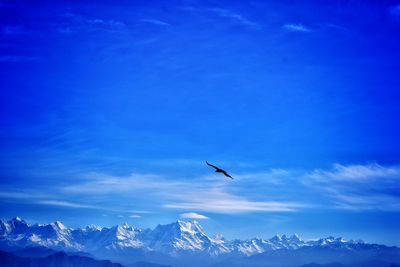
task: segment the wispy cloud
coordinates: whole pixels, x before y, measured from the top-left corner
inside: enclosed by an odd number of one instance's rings
[[[145,174],[137,173],[121,176],[98,173],[91,173],[77,177],[66,185],[44,189],[38,187],[36,196],[33,192],[7,191],[0,192],[0,197],[23,202],[28,200],[32,204],[47,205],[71,208],[87,208],[108,211],[128,217],[137,218],[143,213],[140,209],[150,210],[154,212],[173,210],[184,212],[182,216],[190,216],[201,212],[223,214],[260,213],[283,213],[299,211],[314,208],[328,208],[352,210],[400,210],[400,186],[400,166],[383,166],[376,163],[352,165],[335,164],[331,169],[318,169],[307,171],[276,169],[270,169],[263,172],[235,174],[235,181],[225,179],[219,175],[213,174],[189,178],[185,177],[175,177],[156,174]],[[55,199],[53,194],[59,194],[63,198]],[[107,203],[102,206],[98,203]]]
[[[260,25],[248,19],[242,15],[234,12],[230,10],[221,8],[209,8],[210,11],[218,15],[218,16],[230,19],[245,26],[256,29],[260,28]]]
[[[141,215],[133,214],[134,215],[129,215],[129,218],[138,219],[143,217]]]
[[[158,26],[170,26],[172,25],[168,23],[160,20],[154,19],[140,19],[139,21],[141,22],[150,24]]]
[[[129,197],[128,195],[138,195],[144,198],[153,199],[158,202],[161,207],[171,209],[182,209],[207,212],[231,214],[235,213],[256,212],[287,212],[297,210],[308,206],[304,204],[291,201],[273,200],[270,195],[267,200],[260,199],[256,200],[252,199],[251,195],[243,196],[237,195],[245,192],[246,188],[235,187],[235,185],[220,177],[210,176],[194,178],[189,180],[183,179],[169,178],[157,175],[147,174],[133,174],[129,176],[122,177],[99,175],[92,174],[90,179],[82,183],[65,187],[65,192],[77,194],[94,194],[98,195],[107,194],[118,194],[119,197]]]
[[[285,30],[295,32],[310,32],[311,30],[311,29],[301,24],[295,24],[287,23],[289,24],[285,24],[282,26]]]
[[[327,195],[329,197],[333,199],[334,208],[353,210],[384,210],[389,211],[396,210],[400,210],[400,186],[400,166],[395,166],[385,167],[375,163],[363,165],[347,165],[335,164],[331,170],[323,170],[319,169],[310,172],[305,175],[304,183]]]
[[[65,200],[59,200],[51,199],[51,195],[43,193],[39,193],[35,191],[0,191],[0,198],[4,198],[10,200],[17,200],[31,204],[42,205],[54,206],[63,207],[74,208],[97,209],[104,209],[98,206],[73,202]]]
[[[106,19],[95,18],[91,18],[81,15],[73,13],[67,13],[66,12],[65,17],[70,19],[72,21],[82,24],[92,25],[94,26],[113,27],[121,27],[126,26],[124,22],[119,21],[110,19],[106,20]]]
[[[53,188],[45,190],[44,188],[39,188],[41,189],[26,191],[0,191],[0,198],[5,199],[9,201],[15,201],[21,203],[33,205],[37,205],[54,206],[68,208],[91,209],[107,211],[113,212],[132,213],[132,212],[139,213],[149,213],[149,211],[134,210],[124,209],[102,205],[72,201],[73,197],[63,194],[63,199],[54,199],[55,192],[60,193],[56,188]]]
[[[45,198],[48,196],[43,194],[31,191],[13,191],[9,190],[11,191],[0,191],[0,198],[13,199],[17,199],[23,200],[25,199],[36,200],[39,198]]]
[[[201,202],[200,200],[189,202],[183,202],[168,204],[163,205],[164,207],[174,209],[189,209],[201,211],[217,213],[226,214],[248,213],[255,212],[292,212],[297,210],[301,208],[305,208],[308,206],[298,203],[273,202],[251,201],[243,199],[229,198],[227,199],[213,199]]]
[[[209,219],[208,217],[198,213],[192,212],[188,213],[184,213],[180,214],[180,218],[184,219],[188,219],[203,220]]]
[[[35,202],[37,204],[47,205],[54,206],[64,207],[75,208],[94,209],[98,209],[98,207],[91,205],[82,204],[74,202],[57,200],[40,200]]]
[[[373,163],[365,165],[350,165],[346,166],[341,164],[335,164],[331,170],[320,170],[322,169],[315,170],[309,173],[308,176],[313,179],[321,181],[322,180],[340,180],[347,181],[364,182],[368,180],[377,179],[393,179],[391,178],[397,179],[400,175],[400,168],[396,166],[394,167],[384,167],[376,163]]]
[[[110,31],[114,32],[123,30],[126,28],[126,24],[121,21],[110,19],[92,18],[84,16],[79,14],[71,13],[66,13],[61,17],[66,18],[64,22],[58,25],[59,27],[58,31],[61,33],[74,33],[82,30],[91,31]]]
[[[359,194],[352,192],[340,192],[332,192],[332,196],[336,198],[335,204],[334,208],[355,211],[373,210],[382,211],[400,211],[400,200],[398,197],[380,194],[375,194],[369,195]]]

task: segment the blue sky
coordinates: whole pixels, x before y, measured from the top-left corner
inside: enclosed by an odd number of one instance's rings
[[[229,238],[269,237],[277,233],[297,233],[306,238],[332,235],[398,245],[400,210],[400,92],[400,49],[398,44],[400,29],[400,1],[271,1],[189,1],[178,1],[51,1],[34,4],[30,1],[0,1],[0,71],[1,75],[0,106],[0,218],[20,216],[33,223],[60,220],[73,227],[89,224],[110,225],[126,222],[141,227],[149,227],[182,219],[198,219],[210,233],[221,233]],[[205,160],[225,168],[236,178],[232,181],[215,174],[205,164]]]

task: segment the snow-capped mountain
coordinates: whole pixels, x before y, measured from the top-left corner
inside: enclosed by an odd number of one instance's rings
[[[209,254],[215,256],[224,253],[228,253],[229,249],[224,245],[224,241],[212,238],[206,235],[203,229],[196,221],[192,222],[178,221],[178,222],[166,225],[159,225],[152,231],[149,234],[146,238],[146,245],[153,250],[172,255],[177,255],[182,252],[187,253],[193,253],[200,252]]]
[[[0,248],[42,247],[70,252],[84,252],[89,253],[99,258],[119,259],[123,258],[132,259],[145,259],[148,254],[153,259],[162,255],[169,258],[206,257],[210,259],[249,258],[256,256],[281,254],[293,251],[307,251],[311,249],[355,251],[363,247],[364,243],[360,241],[347,241],[342,238],[329,237],[316,240],[303,240],[297,235],[288,236],[284,235],[277,235],[269,239],[256,238],[247,240],[227,240],[220,236],[209,237],[199,223],[195,221],[190,222],[180,221],[165,225],[159,225],[154,229],[141,229],[132,227],[126,224],[107,228],[108,227],[89,226],[82,228],[72,229],[67,227],[62,223],[58,221],[48,224],[39,224],[29,225],[23,220],[17,217],[8,221],[0,221]],[[373,245],[369,245],[368,249],[374,248]],[[380,251],[385,246],[379,246]],[[397,247],[396,253],[400,254]]]
[[[308,243],[300,239],[297,234],[295,234],[289,237],[285,235],[279,236],[278,234],[270,239],[266,239],[256,238],[244,241],[240,240],[233,240],[230,244],[231,251],[248,256],[249,256],[269,251],[281,249],[297,249],[303,246],[311,245]]]

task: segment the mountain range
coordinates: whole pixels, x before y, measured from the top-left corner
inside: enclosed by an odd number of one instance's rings
[[[175,266],[289,266],[298,267],[305,264],[341,264],[345,266],[377,266],[382,267],[400,263],[400,248],[374,244],[367,244],[360,240],[346,240],[342,238],[328,237],[315,240],[303,240],[296,234],[290,236],[282,235],[277,235],[269,239],[256,238],[245,240],[227,240],[220,236],[212,237],[206,234],[204,230],[198,222],[179,221],[164,225],[159,225],[153,229],[139,229],[126,224],[109,227],[88,226],[84,228],[69,228],[59,221],[48,224],[37,224],[29,225],[19,217],[6,221],[0,219],[0,249],[17,254],[14,256],[45,257],[51,255],[49,251],[62,251],[70,255],[84,257],[88,256],[93,258],[110,260],[133,266],[146,266],[150,262]]]

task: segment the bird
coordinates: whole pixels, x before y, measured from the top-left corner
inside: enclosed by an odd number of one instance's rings
[[[227,177],[232,178],[230,179],[235,179],[230,175],[226,172],[226,171],[215,166],[206,161],[206,164],[214,168],[215,168],[215,172],[219,172],[223,174]]]

